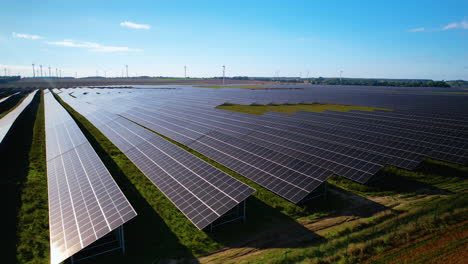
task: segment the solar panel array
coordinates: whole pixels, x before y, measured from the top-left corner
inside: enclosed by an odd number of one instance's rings
[[[209,225],[242,202],[255,191],[254,189],[171,143],[154,133],[124,118],[108,112],[103,109],[79,102],[71,97],[66,93],[62,93],[61,97],[83,115],[118,147],[151,181],[157,188],[163,192],[170,201],[199,229],[203,229]]]
[[[199,89],[195,88],[169,89],[94,89],[85,88],[69,90],[80,102],[101,107],[166,136],[187,146],[218,162],[293,202],[299,202],[316,188],[333,173],[361,183],[366,183],[384,166],[388,164],[407,169],[414,169],[427,157],[465,165],[468,160],[467,143],[468,115],[460,108],[462,97],[454,96],[442,96],[453,105],[438,104],[436,97],[418,94],[391,94],[387,91],[368,91],[361,88],[348,90],[331,86],[329,90],[322,89],[286,90],[269,90],[257,91],[234,89]],[[327,111],[322,113],[300,112],[289,114],[271,112],[258,116],[216,109],[215,107],[225,102],[246,104],[257,103],[282,103],[323,102],[327,103],[348,104],[367,106],[400,108],[394,111],[359,111],[341,112]],[[429,109],[426,102],[433,103]],[[439,113],[432,113],[435,108]]]
[[[45,107],[46,144],[48,190],[51,263],[60,263],[66,259],[136,216],[136,213],[90,144],[72,118],[60,104],[55,100],[51,92],[44,93]]]
[[[16,107],[6,115],[0,119],[0,143],[1,143],[10,129],[11,127],[19,116],[24,110],[24,109],[28,107],[34,98],[35,94],[36,94],[37,90],[36,90],[32,92],[21,102],[21,104]]]

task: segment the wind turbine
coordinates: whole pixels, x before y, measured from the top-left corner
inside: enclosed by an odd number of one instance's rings
[[[49,79],[51,76],[51,67],[50,66],[48,67],[49,73]]]
[[[32,66],[33,70],[33,77],[34,79],[36,75],[35,72],[35,65],[33,62]]]
[[[223,67],[223,87],[225,84],[225,67],[226,69],[225,65],[221,66]]]
[[[126,76],[128,79],[128,65],[124,65],[126,66]]]
[[[40,67],[40,76],[43,77],[42,66],[41,64]]]
[[[58,68],[56,68],[56,76],[58,79]]]
[[[186,79],[187,78],[187,74],[185,73],[187,73],[186,69],[187,71],[187,67],[185,64],[184,69],[184,78]]]
[[[341,69],[339,73],[340,73],[340,83],[342,83],[342,75],[343,71]]]

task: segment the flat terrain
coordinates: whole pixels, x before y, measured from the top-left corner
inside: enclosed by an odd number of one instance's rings
[[[127,251],[125,257],[117,252],[94,258],[81,263],[354,263],[459,263],[466,258],[468,217],[468,168],[434,160],[425,160],[414,172],[389,166],[380,171],[376,181],[367,186],[336,176],[329,179],[327,196],[296,206],[227,168],[176,142],[167,139],[229,174],[255,188],[257,192],[247,202],[247,222],[235,222],[220,227],[211,232],[198,231],[149,180],[99,131],[86,119],[61,101],[76,121],[98,154],[138,213],[136,218],[125,225]],[[21,263],[48,263],[47,187],[45,170],[44,125],[44,115],[41,97],[37,96],[28,115],[19,120],[17,127],[30,127],[29,141],[25,141],[21,148],[16,148],[16,155],[8,155],[3,158],[4,166],[14,169],[20,168],[21,173],[10,172],[1,186],[13,191],[4,194],[6,200],[17,201],[8,209],[12,214],[6,236],[10,242],[16,239],[16,247],[5,246],[8,261],[16,259]],[[328,110],[341,111],[358,110],[371,111],[379,108],[321,104],[271,105],[228,105],[221,109],[259,115],[269,111],[292,113],[299,111],[309,111],[318,112]],[[10,150],[22,140],[19,133],[9,144]],[[14,160],[28,161],[13,165]]]

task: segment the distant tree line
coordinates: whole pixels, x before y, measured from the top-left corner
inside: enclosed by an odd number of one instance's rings
[[[235,76],[228,79],[239,80],[250,80],[269,81],[283,83],[296,83],[315,84],[338,85],[351,85],[374,86],[381,86],[404,87],[450,87],[450,84],[444,81],[437,81],[426,79],[371,79],[349,78],[326,78],[322,77],[314,78],[281,77],[255,77],[239,76]]]
[[[2,76],[4,77],[0,77],[0,83],[6,83],[19,80],[22,78],[19,76]]]
[[[452,81],[447,81],[451,87],[464,88],[468,88],[468,81],[460,80],[454,80]]]

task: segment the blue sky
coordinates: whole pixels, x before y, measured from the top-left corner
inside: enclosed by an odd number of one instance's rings
[[[95,75],[120,76],[125,64],[129,64],[129,75],[183,76],[183,66],[187,65],[188,75],[196,77],[219,76],[225,63],[227,76],[273,76],[278,70],[280,76],[296,76],[325,77],[338,76],[341,69],[344,77],[395,78],[468,79],[468,1],[430,1],[364,1],[274,1],[239,0],[233,1],[156,1],[10,1],[2,0],[0,11],[0,72],[2,76],[5,68],[12,74],[32,75],[31,64],[49,66],[62,69],[65,76],[84,76]]]

